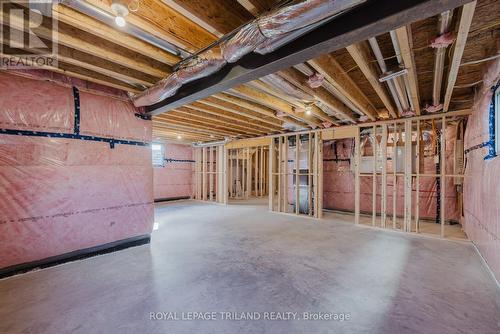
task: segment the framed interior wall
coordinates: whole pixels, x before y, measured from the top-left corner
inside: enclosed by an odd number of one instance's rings
[[[464,173],[463,136],[466,117],[457,117],[442,115],[436,115],[432,117],[416,117],[412,119],[374,123],[360,126],[355,138],[353,171],[355,180],[355,195],[354,218],[355,223],[399,230],[407,232],[430,234],[444,238],[454,238],[460,230],[459,224],[461,220],[463,203],[462,188]]]
[[[298,215],[304,215],[318,218],[322,218],[322,189],[323,185],[322,174],[322,145],[321,132],[317,131],[312,131],[303,133],[277,136],[272,138],[269,148],[270,152],[269,157],[269,208],[271,211]]]
[[[194,147],[195,153],[195,199],[205,201],[220,203],[227,203],[227,195],[225,191],[227,188],[227,180],[226,176],[227,164],[226,155],[227,157],[227,151],[223,145],[219,145],[215,146]]]

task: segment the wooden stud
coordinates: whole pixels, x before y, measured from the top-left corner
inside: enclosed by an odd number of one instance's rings
[[[213,159],[214,155],[213,147],[211,145],[208,149],[208,173],[209,171],[208,180],[208,199],[211,201],[215,200],[214,199],[214,176],[213,172],[214,163]]]
[[[312,185],[313,177],[313,163],[312,158],[313,160],[312,147],[313,133],[309,132],[308,135],[308,188],[308,215],[312,217],[313,211],[313,207],[312,209],[313,201]]]
[[[393,169],[393,187],[392,191],[393,207],[393,229],[396,229],[397,217],[397,174],[396,170],[397,166],[397,148],[399,140],[398,126],[395,122],[393,128],[394,129],[393,138],[394,145],[393,146],[393,155],[392,159]]]
[[[420,154],[420,145],[421,139],[420,124],[420,120],[416,120],[417,126],[416,124],[417,128],[416,155],[416,176],[415,180],[416,184],[415,205],[415,214],[414,212],[415,220],[415,232],[419,234],[419,223],[420,225],[419,213],[420,197],[419,199],[420,185],[420,159],[424,158]]]
[[[252,170],[250,151],[250,149],[248,146],[246,149],[246,158],[247,156],[246,165],[246,187],[245,198],[248,199],[251,194],[252,182],[251,184]]]
[[[222,158],[223,164],[223,190],[222,188],[223,194],[223,203],[227,205],[228,203],[228,193],[229,195],[228,186],[228,174],[229,176],[228,169],[228,165],[229,151],[225,146],[224,149],[224,153]]]
[[[283,150],[284,148],[283,157],[283,167],[284,165],[283,172],[284,177],[283,182],[283,197],[282,195],[284,212],[288,212],[288,159],[288,155],[289,145],[288,136],[284,136],[284,141]]]
[[[446,195],[446,182],[445,178],[446,170],[446,118],[443,114],[441,121],[441,134],[440,139],[441,143],[440,148],[440,181],[441,185],[440,188],[441,192],[440,196],[440,216],[441,224],[440,235],[443,239],[445,236],[445,211],[446,207],[445,203]]]
[[[360,173],[359,169],[361,149],[360,148],[360,130],[358,126],[355,138],[355,142],[354,163],[355,185],[355,224],[360,224]]]
[[[317,148],[318,152],[317,156],[318,162],[318,191],[317,195],[318,197],[318,211],[316,217],[317,218],[322,218],[323,214],[323,146],[322,133],[320,132],[315,135],[318,136],[318,146]]]
[[[412,210],[412,171],[412,120],[405,120],[405,153],[404,157],[405,163],[405,183],[404,202],[405,206],[404,211],[404,228],[406,232],[411,232]]]
[[[269,197],[269,209],[270,211],[274,211],[274,198],[275,194],[274,187],[274,175],[275,153],[275,141],[274,138],[269,146],[269,169],[268,173],[269,183],[269,191],[268,189]]]
[[[382,129],[381,149],[382,153],[382,169],[381,192],[381,227],[386,228],[387,212],[387,154],[387,141],[388,131],[386,123],[381,125]]]
[[[202,149],[202,199],[204,202],[207,198],[207,153],[207,149],[208,148],[204,147]]]
[[[376,157],[376,145],[377,147],[376,138],[376,131],[377,127],[373,125],[372,129],[373,143],[373,163],[372,168],[373,166],[372,175],[372,226],[375,226],[376,218],[376,206],[377,202],[376,189],[376,183],[377,173],[376,166],[377,168]]]
[[[259,197],[262,197],[263,193],[264,172],[264,146],[262,146],[260,147],[259,166]]]
[[[296,148],[295,160],[294,164],[295,168],[295,214],[300,214],[300,174],[299,170],[300,164],[299,165],[300,151],[300,135],[296,135],[295,138]]]
[[[281,136],[277,138],[279,139],[278,146],[278,212],[282,212],[282,201],[281,197],[282,191],[282,181],[283,161],[283,148],[282,141],[284,138],[284,136]]]

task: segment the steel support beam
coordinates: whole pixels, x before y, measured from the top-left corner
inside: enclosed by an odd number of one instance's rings
[[[271,53],[264,55],[253,53],[247,55],[235,63],[226,65],[218,72],[187,84],[180,88],[175,95],[146,108],[147,112],[152,115],[157,115],[170,110],[259,78],[342,48],[422,19],[433,16],[471,2],[470,0],[369,0],[367,2],[335,18]]]

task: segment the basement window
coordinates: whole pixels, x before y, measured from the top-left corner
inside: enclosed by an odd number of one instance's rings
[[[164,152],[165,152],[164,148],[164,144],[154,143],[153,143],[151,147],[152,149],[152,162],[154,167],[164,167]]]

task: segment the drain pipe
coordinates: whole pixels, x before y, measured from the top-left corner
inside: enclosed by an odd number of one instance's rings
[[[412,99],[411,100],[409,89],[409,82],[406,74],[401,81],[401,79],[396,80],[396,85],[402,95],[402,101],[404,101],[403,106],[405,105],[408,106],[408,100],[410,108],[405,108],[406,110],[410,109],[415,110]],[[398,64],[401,65],[402,61],[401,53],[399,45],[396,34],[396,33],[393,29],[390,33],[391,40],[395,51]]]
[[[125,27],[119,29],[130,35],[155,46],[172,54],[184,58],[191,56],[188,52],[179,48],[172,44],[166,41],[148,33],[128,22]],[[115,17],[109,13],[98,8],[85,1],[73,0],[65,0],[60,3],[64,5],[104,23],[109,26],[114,27]]]
[[[375,37],[373,37],[368,40],[382,73],[385,74],[387,71],[387,67],[386,65],[380,49],[377,41]],[[403,110],[400,99],[398,97],[394,81],[389,79],[386,83],[387,83],[390,93],[392,97],[395,102],[400,115],[402,114]],[[397,78],[393,79],[397,81]]]
[[[434,77],[433,84],[433,93],[432,97],[434,106],[438,106],[440,104],[442,80],[444,71],[444,65],[446,52],[447,48],[446,47],[436,48],[435,55]],[[441,13],[439,20],[439,35],[442,35],[448,32],[451,24],[452,16],[453,15],[451,10]]]

